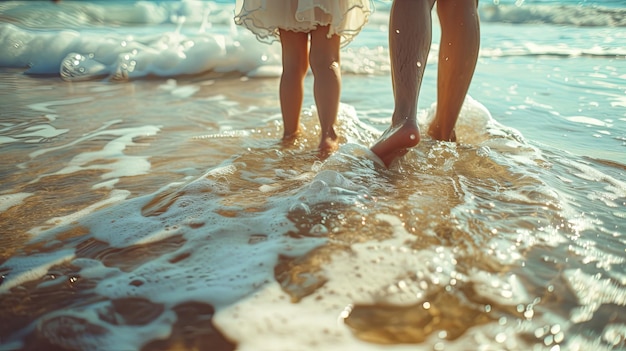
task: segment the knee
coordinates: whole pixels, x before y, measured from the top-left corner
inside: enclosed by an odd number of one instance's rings
[[[331,73],[336,76],[340,76],[340,62],[338,57],[330,56],[320,57],[316,57],[312,55],[309,60],[311,69],[314,75],[317,75],[327,73]]]
[[[308,65],[306,61],[307,60],[300,60],[300,61],[284,63],[283,66],[283,75],[287,75],[293,77],[305,76],[308,69]]]

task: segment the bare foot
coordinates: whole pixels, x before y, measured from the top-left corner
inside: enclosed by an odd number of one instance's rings
[[[440,128],[438,124],[434,121],[433,121],[430,126],[428,131],[428,135],[435,140],[454,142],[456,142],[456,135],[455,130],[454,128],[450,130],[450,132],[446,135],[442,128]]]
[[[337,135],[333,131],[330,135],[322,138],[318,147],[319,153],[320,158],[327,158],[331,154],[339,148],[338,139]]]
[[[284,134],[282,139],[281,140],[282,145],[285,146],[290,146],[294,144],[296,142],[300,135],[301,134],[299,130],[296,130],[296,131],[290,134]]]
[[[385,131],[379,139],[370,149],[373,153],[374,152],[384,163],[388,168],[393,161],[407,153],[409,148],[416,146],[419,143],[420,139],[419,129],[415,121],[407,120],[403,124],[391,127]]]

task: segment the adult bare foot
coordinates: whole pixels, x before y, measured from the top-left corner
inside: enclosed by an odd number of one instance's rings
[[[428,131],[428,135],[435,140],[443,141],[456,142],[456,134],[454,128],[444,128],[438,123],[436,119],[431,122],[431,124]]]
[[[281,140],[281,145],[284,147],[289,147],[294,145],[297,143],[301,133],[298,129],[296,132],[286,135],[284,134],[282,139]]]
[[[322,138],[318,147],[319,153],[320,158],[327,158],[331,154],[336,151],[339,147],[338,138],[333,130],[328,136]]]
[[[439,131],[437,130],[433,130],[431,127],[428,132],[429,135],[432,139],[441,141],[456,142],[456,134],[454,129],[447,135],[443,134]]]
[[[393,161],[407,153],[409,148],[416,146],[420,140],[420,135],[419,128],[414,120],[407,120],[402,124],[391,127],[385,131],[379,139],[370,149],[373,152],[382,160],[386,167],[389,167]]]

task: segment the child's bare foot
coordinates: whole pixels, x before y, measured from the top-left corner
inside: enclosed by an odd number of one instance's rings
[[[407,120],[402,124],[393,126],[386,130],[379,139],[370,149],[373,152],[380,158],[387,167],[396,159],[407,153],[409,148],[416,146],[420,140],[419,128],[416,123],[416,121],[411,120]]]

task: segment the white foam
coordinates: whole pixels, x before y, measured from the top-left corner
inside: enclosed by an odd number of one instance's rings
[[[101,208],[120,202],[130,195],[130,192],[125,190],[113,190],[109,195],[109,197],[63,217],[54,217],[46,221],[43,226],[36,227],[29,230],[29,234],[34,236],[35,241],[47,239],[56,234],[56,230],[52,230],[46,234],[46,230],[51,227],[56,228],[63,228],[63,226],[71,224]]]
[[[50,106],[57,106],[77,104],[94,101],[94,97],[82,97],[80,98],[68,99],[35,103],[28,106],[30,108],[35,111],[39,112],[50,113],[57,112]]]
[[[39,125],[31,126],[25,129],[25,133],[20,134],[15,137],[22,139],[28,139],[24,142],[31,142],[38,143],[46,139],[52,138],[66,133],[70,130],[66,129],[57,129],[50,125],[45,124],[43,125]]]
[[[148,172],[151,166],[147,156],[135,156],[123,154],[127,147],[135,144],[133,140],[137,137],[156,134],[161,128],[154,126],[145,126],[132,128],[110,129],[106,129],[102,130],[99,130],[85,135],[67,144],[50,148],[43,148],[31,153],[31,158],[36,158],[43,154],[55,150],[71,147],[84,141],[101,136],[115,136],[116,138],[110,141],[100,150],[80,153],[72,158],[65,167],[53,173],[57,175],[68,174],[85,170],[108,170],[101,177],[104,179],[108,179],[145,174]],[[108,124],[114,124],[114,121]]]
[[[328,281],[312,294],[303,298],[296,304],[274,283],[268,285],[248,299],[218,312],[213,320],[226,334],[238,342],[240,350],[290,350],[296,348],[302,350],[334,350],[357,349],[370,350],[393,349],[410,349],[405,345],[396,346],[369,344],[355,338],[343,322],[342,314],[345,308],[355,303],[369,304],[376,303],[414,304],[423,300],[425,291],[417,281],[406,280],[404,289],[396,289],[399,277],[412,277],[419,276],[428,281],[427,288],[430,284],[444,286],[453,281],[455,261],[449,249],[441,247],[434,250],[416,251],[408,248],[415,237],[406,232],[399,218],[388,215],[377,215],[378,219],[388,222],[393,229],[393,238],[378,242],[370,242],[351,245],[351,251],[342,251],[333,255],[330,262],[324,264],[322,276]],[[268,341],[260,344],[261,339]]]
[[[586,116],[573,116],[564,118],[572,122],[578,123],[595,126],[605,127],[609,128],[613,126],[612,125],[608,123],[602,121],[595,118],[590,117]]]
[[[306,298],[296,304],[290,302],[290,297],[282,291],[276,282],[272,282],[249,298],[219,311],[215,315],[213,320],[216,325],[228,337],[237,342],[237,350],[244,351],[336,350],[415,350],[416,345],[380,345],[363,342],[354,337],[340,317],[341,312],[345,306],[340,305],[340,297],[325,297],[338,303],[334,306],[329,306],[330,302],[324,299],[317,301]],[[346,293],[340,290],[339,294]]]
[[[625,14],[626,10],[622,8],[614,8],[592,5],[594,6],[581,6],[581,4],[570,5],[564,4],[557,6],[549,4],[526,4],[522,5],[524,1],[516,1],[515,4],[498,4],[501,2],[497,1],[492,4],[485,4],[479,7],[481,20],[488,22],[521,23],[539,23],[593,27],[594,26],[611,26],[622,27],[626,25]]]
[[[10,271],[4,278],[0,287],[0,294],[7,293],[10,289],[26,282],[41,278],[46,274],[52,266],[71,260],[74,256],[74,249],[64,249],[42,254],[33,254],[26,256],[13,256],[3,263],[2,267]]]

